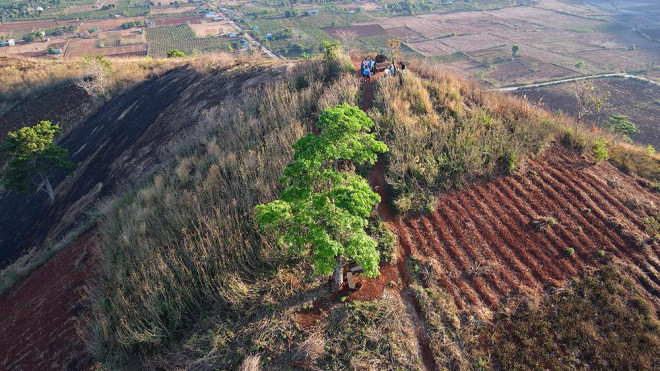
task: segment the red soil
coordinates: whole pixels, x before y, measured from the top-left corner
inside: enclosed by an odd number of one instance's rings
[[[74,244],[63,251],[34,273],[21,284],[0,300],[0,326],[2,333],[0,340],[0,370],[57,370],[68,369],[79,370],[89,368],[92,364],[92,358],[86,351],[76,331],[76,323],[83,309],[80,303],[84,285],[89,276],[91,261],[86,258],[91,256],[91,247],[96,237],[95,231],[91,231],[79,238]]]
[[[608,226],[607,219],[614,218],[629,221],[635,232],[644,234],[643,218],[652,212],[647,210],[631,210],[623,203],[633,197],[657,204],[659,197],[637,185],[633,177],[623,174],[606,162],[595,167],[571,151],[561,148],[552,148],[539,160],[530,163],[537,176],[530,173],[504,177],[441,196],[434,211],[396,221],[393,229],[399,237],[403,249],[436,261],[440,269],[436,272],[439,285],[452,295],[459,308],[478,307],[498,308],[520,292],[539,292],[546,288],[562,286],[566,280],[598,266],[605,262],[597,254],[598,249],[639,267],[639,279],[654,302],[658,303],[660,292],[660,248],[655,241],[645,248],[636,247],[629,238]],[[531,224],[532,220],[541,216],[552,216],[557,224],[539,232]],[[613,175],[632,187],[625,190],[611,188],[604,181]],[[566,254],[568,248],[574,249],[574,255]]]

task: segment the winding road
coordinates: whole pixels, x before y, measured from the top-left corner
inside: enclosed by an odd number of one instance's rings
[[[646,82],[655,85],[660,85],[660,82],[642,77],[625,73],[611,73],[607,74],[602,74],[585,76],[566,79],[563,79],[545,82],[532,84],[506,87],[491,89],[493,91],[513,91],[530,88],[536,88],[541,87],[561,84],[585,80],[588,80],[602,78],[626,78],[633,79]]]

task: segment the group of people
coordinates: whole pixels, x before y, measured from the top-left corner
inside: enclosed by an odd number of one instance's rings
[[[373,59],[369,58],[362,61],[360,67],[362,73],[363,81],[370,82],[372,75],[376,73],[376,63]],[[383,71],[385,76],[396,76],[397,73],[405,71],[406,67],[405,63],[401,62],[398,69],[394,63],[390,63],[389,67],[386,67]]]
[[[371,75],[375,73],[375,69],[376,63],[373,59],[369,58],[370,59],[364,60],[361,62],[361,66],[360,68],[362,72],[363,81],[370,81]]]

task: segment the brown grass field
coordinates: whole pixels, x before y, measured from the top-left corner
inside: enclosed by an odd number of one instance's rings
[[[122,17],[124,18],[112,19],[97,20],[85,22],[81,25],[81,31],[85,31],[92,27],[98,27],[100,31],[108,31],[121,29],[121,24],[127,22],[140,21],[144,19],[144,17]]]
[[[72,39],[65,51],[64,58],[69,59],[75,59],[90,55],[92,56],[99,55],[123,57],[128,56],[147,56],[148,44],[143,43],[121,46],[100,48],[96,47],[97,41],[96,39]]]

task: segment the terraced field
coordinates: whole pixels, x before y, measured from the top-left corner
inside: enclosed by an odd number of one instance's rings
[[[390,222],[406,255],[415,254],[430,261],[439,284],[452,295],[458,307],[464,309],[482,307],[494,309],[506,305],[507,301],[517,295],[538,293],[550,288],[563,286],[566,281],[615,257],[638,267],[637,279],[657,305],[660,295],[660,248],[647,232],[648,224],[643,218],[657,216],[659,197],[638,184],[636,180],[605,163],[594,166],[568,150],[553,148],[544,158],[532,163],[525,174],[505,177],[442,196],[432,212]],[[540,230],[533,223],[542,217],[554,219],[555,223]]]

